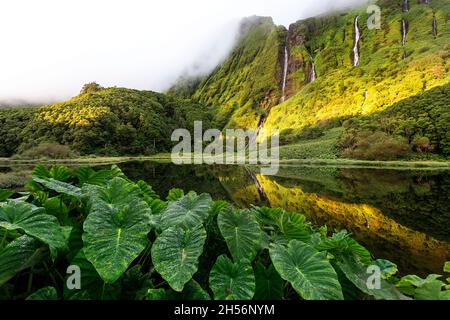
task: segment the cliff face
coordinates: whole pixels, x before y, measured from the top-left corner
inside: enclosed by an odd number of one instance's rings
[[[293,97],[284,103],[272,109],[264,126],[284,130],[300,130],[309,125],[314,125],[342,117],[378,112],[403,99],[449,82],[450,26],[448,22],[450,13],[450,4],[444,0],[435,0],[429,4],[409,3],[409,12],[403,12],[401,2],[384,0],[378,2],[381,8],[381,29],[369,29],[366,22],[371,18],[364,10],[357,10],[345,14],[314,18],[298,22],[290,26],[288,40],[290,55],[288,85],[288,97]],[[359,65],[354,67],[355,29],[355,20],[358,16],[358,28],[361,34],[357,47],[359,55]],[[311,83],[309,75],[313,62],[318,79]],[[402,41],[402,19],[408,26],[406,40]],[[436,17],[438,28],[437,37],[433,35],[433,18]]]
[[[252,17],[244,20],[241,25],[240,36],[236,46],[226,61],[200,83],[192,97],[196,101],[220,108],[216,117],[220,126],[239,127],[243,128],[256,126],[260,114],[277,103],[280,97],[279,88],[279,79],[281,70],[279,64],[280,38],[283,32],[275,26],[271,18]]]
[[[450,82],[450,4],[447,0],[417,1],[380,0],[376,3],[381,9],[381,29],[368,28],[375,15],[365,7],[344,13],[336,13],[299,21],[286,28],[275,26],[270,18],[252,18],[244,21],[240,38],[229,58],[197,86],[191,97],[195,100],[217,108],[216,123],[222,127],[256,128],[263,118],[265,129],[277,129],[291,141],[298,139],[306,128],[319,125],[338,125],[344,119],[377,113],[400,101]],[[287,77],[283,93],[284,59],[285,50],[288,54]]]

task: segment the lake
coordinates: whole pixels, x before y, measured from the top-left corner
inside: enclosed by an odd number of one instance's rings
[[[345,229],[352,233],[354,238],[369,249],[376,257],[390,260],[396,263],[403,274],[417,274],[423,276],[432,273],[442,274],[442,269],[445,261],[450,261],[450,171],[422,170],[398,170],[347,168],[283,166],[276,176],[262,176],[258,168],[234,166],[210,166],[161,164],[152,162],[132,162],[119,164],[123,171],[133,180],[144,179],[162,196],[166,196],[169,190],[175,186],[186,191],[191,190],[210,193],[214,199],[222,199],[231,201],[237,206],[245,208],[253,204],[263,206],[280,207],[288,211],[303,213],[313,223],[320,226],[326,224],[331,231]]]
[[[402,274],[416,274],[422,276],[432,273],[442,274],[442,269],[445,261],[450,261],[450,170],[413,170],[346,168],[307,166],[282,166],[276,176],[262,176],[257,167],[229,166],[213,166],[185,165],[179,166],[169,163],[159,163],[148,161],[122,163],[118,164],[127,176],[134,180],[145,180],[164,198],[170,189],[176,187],[188,191],[193,190],[199,193],[208,192],[215,199],[227,200],[239,207],[246,208],[253,204],[261,206],[280,207],[288,211],[302,213],[314,224],[318,226],[327,225],[329,230],[337,230],[346,229],[377,258],[388,259],[397,264]],[[17,171],[17,168],[0,168],[0,172]]]

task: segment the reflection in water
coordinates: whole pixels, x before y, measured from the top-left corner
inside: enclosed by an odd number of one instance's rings
[[[164,195],[174,186],[189,190],[211,193],[215,199],[225,199],[233,201],[237,206],[247,207],[253,204],[280,207],[288,211],[303,213],[313,222],[320,226],[325,224],[331,229],[347,229],[378,258],[388,259],[398,264],[401,273],[412,273],[422,275],[433,273],[442,273],[442,267],[445,261],[450,260],[450,172],[382,170],[376,169],[343,169],[327,167],[281,167],[278,176],[270,177],[257,174],[248,168],[235,166],[191,166],[157,165],[146,162],[125,164],[121,165],[126,174],[135,179],[145,179],[159,192]]]
[[[378,258],[388,259],[398,264],[402,273],[423,275],[433,273],[441,274],[444,262],[450,260],[450,171],[421,171],[366,169],[349,169],[326,167],[299,167],[291,166],[281,167],[278,175],[269,177],[254,173],[260,171],[238,166],[178,166],[171,164],[161,164],[150,162],[131,162],[118,165],[133,180],[146,180],[164,198],[171,188],[178,187],[187,191],[191,190],[210,193],[214,199],[221,199],[234,202],[237,206],[246,207],[252,205],[280,207],[288,211],[303,213],[313,222],[320,226],[326,224],[330,229],[346,229]],[[2,168],[0,171],[17,174],[26,168]]]

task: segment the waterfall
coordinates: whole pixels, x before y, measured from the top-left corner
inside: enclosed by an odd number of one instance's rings
[[[402,23],[402,46],[404,47],[406,44],[407,26],[406,21],[403,18]]]
[[[288,59],[289,59],[287,46],[285,46],[284,49],[284,68],[283,73],[282,92],[282,96],[280,102],[281,103],[282,103],[286,100],[286,96],[285,92],[286,90],[286,86],[288,71]]]
[[[408,0],[404,0],[403,5],[403,12],[408,12],[409,10],[409,2]]]
[[[407,57],[406,50],[405,45],[406,47],[406,38],[408,30],[408,24],[406,20],[404,19],[402,19],[401,29],[402,35],[402,40],[403,54],[403,59],[406,59]]]
[[[311,68],[309,72],[308,78],[308,82],[314,82],[317,78],[315,66],[313,57],[312,56],[309,52],[308,54],[310,58],[311,64],[310,68]]]
[[[358,66],[359,62],[359,49],[360,33],[358,25],[358,17],[356,17],[355,20],[354,28],[355,36],[355,44],[353,50],[354,56],[354,60],[353,65],[354,67]]]
[[[433,16],[433,35],[436,39],[437,35],[437,21],[436,16]]]

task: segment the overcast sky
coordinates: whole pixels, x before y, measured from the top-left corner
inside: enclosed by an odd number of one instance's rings
[[[246,16],[255,15],[272,16],[276,24],[288,25],[297,20],[358,3],[366,3],[367,0],[148,0],[24,0],[5,1],[0,1],[0,101],[19,99],[36,102],[62,100],[77,94],[84,83],[94,81],[104,86],[117,86],[160,91],[165,89],[186,70],[209,71],[223,59],[232,47],[239,19]]]

